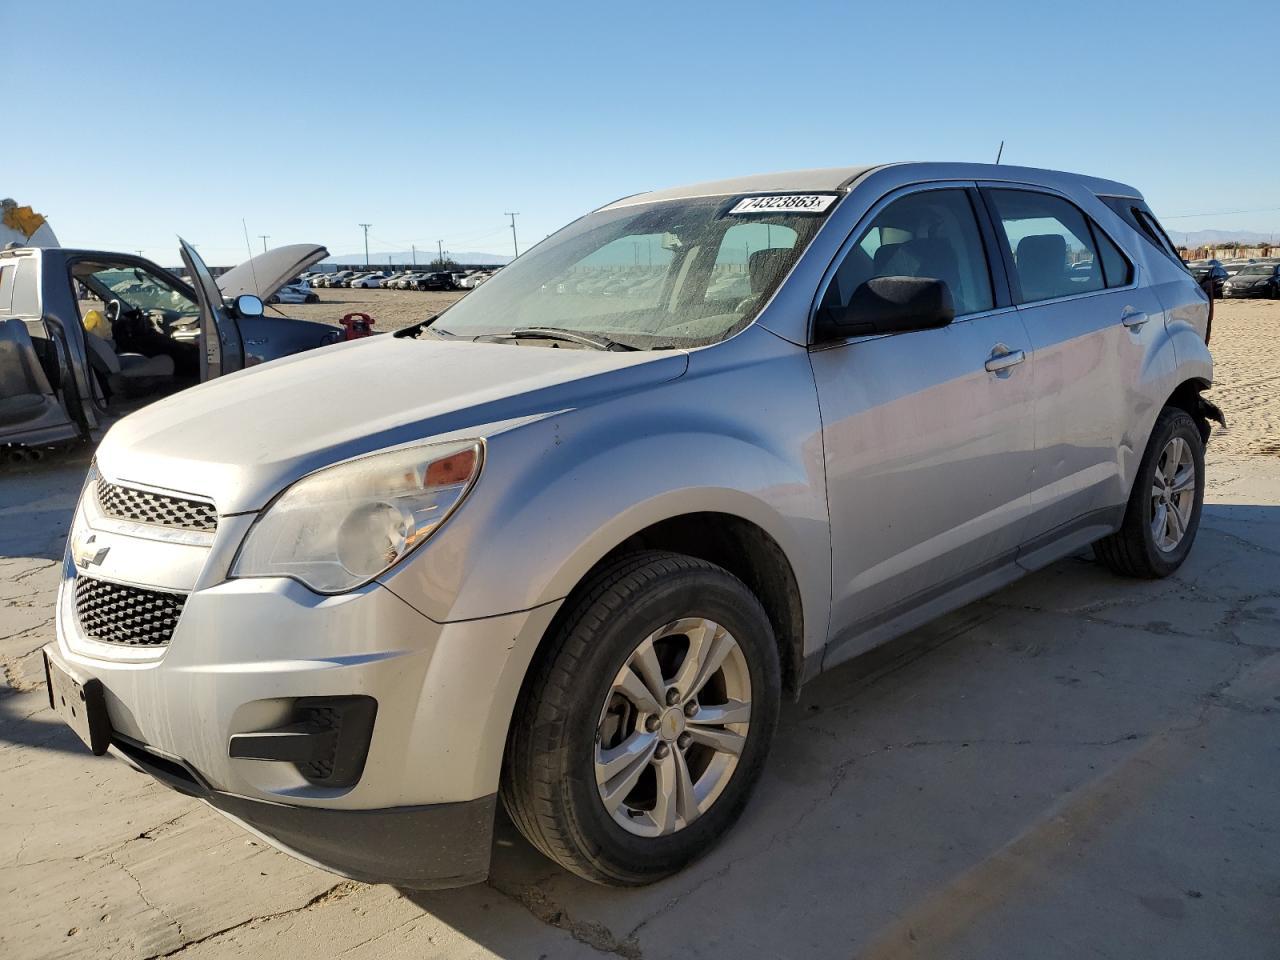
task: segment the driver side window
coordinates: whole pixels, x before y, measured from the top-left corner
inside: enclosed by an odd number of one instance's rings
[[[901,276],[943,280],[951,291],[957,317],[993,309],[994,301],[989,268],[978,224],[968,194],[961,188],[918,191],[895,200],[882,210],[842,261],[824,297],[823,307],[848,305],[856,288],[875,277]]]

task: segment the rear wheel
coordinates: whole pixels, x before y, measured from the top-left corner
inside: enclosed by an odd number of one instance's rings
[[[1202,435],[1195,421],[1185,410],[1167,407],[1157,420],[1137,475],[1121,529],[1093,545],[1095,554],[1115,572],[1126,576],[1156,578],[1168,576],[1178,569],[1189,552],[1198,529],[1204,494],[1204,455]]]
[[[779,666],[772,627],[760,603],[741,581],[715,565],[683,555],[649,552],[631,555],[603,570],[578,594],[559,631],[531,669],[514,716],[505,759],[502,791],[504,802],[518,828],[544,854],[585,879],[608,884],[639,885],[671,875],[705,852],[735,822],[760,774],[776,724],[780,695]]]

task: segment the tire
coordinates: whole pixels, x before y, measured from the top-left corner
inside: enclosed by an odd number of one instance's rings
[[[1138,471],[1120,530],[1094,544],[1095,555],[1114,572],[1124,576],[1152,579],[1167,577],[1180,567],[1193,545],[1203,506],[1205,476],[1203,439],[1197,424],[1190,414],[1179,408],[1166,407],[1158,417]],[[1153,493],[1166,478],[1171,444],[1181,439],[1195,472],[1186,491],[1191,494],[1189,510],[1179,508],[1180,494],[1174,494],[1170,504],[1165,505],[1165,517],[1172,523],[1169,512],[1175,509],[1180,519],[1185,511],[1181,535],[1173,545],[1158,542],[1153,526],[1159,517],[1160,500]],[[1167,533],[1171,530],[1166,524],[1162,529]]]
[[[644,885],[675,873],[708,851],[741,814],[764,765],[776,725],[780,699],[780,673],[774,632],[760,602],[740,580],[718,566],[682,554],[650,551],[623,556],[587,581],[567,602],[557,629],[531,666],[512,719],[502,774],[501,798],[516,826],[535,847],[565,868],[592,882],[623,886]],[[649,642],[664,681],[679,680],[695,636],[702,637],[703,650],[735,645],[701,688],[695,688],[697,705],[686,703],[665,686],[675,705],[650,714],[644,730],[639,709],[623,720],[628,702],[615,682],[624,675],[651,689],[629,665]],[[648,757],[627,753],[625,770],[642,768],[634,787],[619,791],[613,811],[606,807],[605,786],[597,782],[600,758],[625,739],[629,743],[655,743]],[[672,803],[661,805],[659,779],[679,784],[678,770],[688,770],[693,793],[674,790]],[[729,709],[741,717],[743,680],[748,681],[748,726],[710,718]],[[741,749],[737,756],[703,745],[709,732]],[[632,808],[642,804],[651,783],[653,807],[646,812]],[[606,781],[610,786],[628,778],[625,772]],[[688,633],[664,632],[670,626]]]

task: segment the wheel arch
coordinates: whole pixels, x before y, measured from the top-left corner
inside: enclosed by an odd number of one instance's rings
[[[776,539],[758,523],[738,515],[710,509],[669,516],[631,533],[609,548],[581,575],[543,634],[533,655],[537,659],[573,609],[578,595],[600,570],[628,554],[652,549],[679,553],[717,564],[744,582],[762,604],[774,630],[784,695],[797,696],[804,677],[805,608],[799,582],[791,561]]]
[[[1172,407],[1184,410],[1195,420],[1203,441],[1207,444],[1211,433],[1210,420],[1225,426],[1225,417],[1217,406],[1203,397],[1203,392],[1211,387],[1210,381],[1205,377],[1195,376],[1182,381],[1167,398],[1161,408]]]

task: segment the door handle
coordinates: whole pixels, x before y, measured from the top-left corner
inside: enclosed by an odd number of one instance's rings
[[[1149,319],[1147,313],[1133,308],[1126,308],[1122,314],[1121,319],[1122,325],[1129,329],[1134,330],[1140,329]]]
[[[983,364],[988,372],[997,372],[1005,370],[1023,362],[1026,354],[1021,350],[1010,350],[1006,347],[1000,345],[993,349],[992,356]]]

